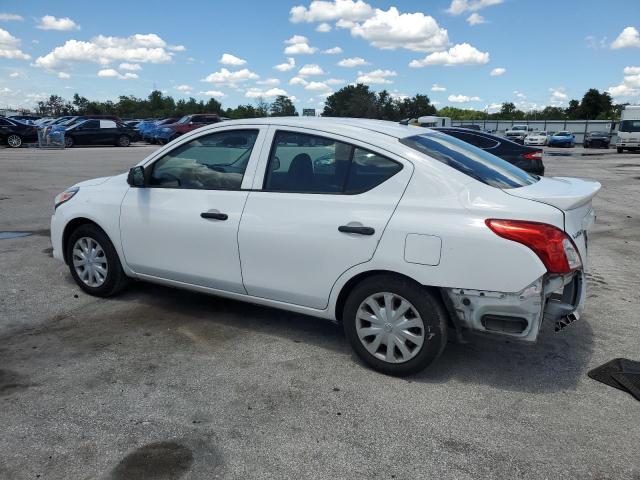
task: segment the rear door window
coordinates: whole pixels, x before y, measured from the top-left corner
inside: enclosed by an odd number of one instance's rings
[[[468,143],[484,150],[494,148],[499,145],[499,141],[487,136],[479,135],[474,133],[468,132],[464,132],[456,130],[440,130],[447,134],[455,137]]]
[[[116,124],[115,121],[111,120],[100,120],[100,127],[101,129],[116,128]]]
[[[502,189],[517,188],[535,183],[538,179],[504,160],[454,137],[445,134],[435,133],[427,133],[401,139],[401,143],[451,167],[485,184]]]

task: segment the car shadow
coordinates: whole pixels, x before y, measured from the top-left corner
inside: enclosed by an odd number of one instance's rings
[[[555,333],[552,323],[544,324],[536,344],[527,344],[500,337],[491,337],[479,335],[467,335],[468,343],[460,344],[450,342],[440,358],[430,368],[406,379],[411,381],[436,384],[453,381],[488,385],[505,390],[538,393],[568,390],[574,390],[585,373],[593,352],[593,332],[586,316],[559,333]],[[127,301],[133,298],[170,318],[179,316],[195,319],[204,319],[215,324],[277,336],[299,343],[306,343],[348,355],[363,368],[369,368],[353,354],[340,326],[329,321],[285,311],[188,291],[140,282],[117,300]]]

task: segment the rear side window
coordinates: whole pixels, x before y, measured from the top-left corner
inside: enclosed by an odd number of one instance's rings
[[[111,120],[100,120],[100,128],[104,129],[107,128],[116,128],[116,124],[115,121]]]
[[[401,139],[401,143],[451,167],[485,184],[502,189],[517,188],[535,183],[537,179],[522,170],[499,158],[483,150],[451,136],[437,133],[427,133]]]
[[[88,120],[84,122],[81,126],[86,129],[93,128],[99,128],[100,126],[100,122],[97,120]]]
[[[361,148],[329,138],[293,132],[278,131],[275,136],[265,177],[264,190],[271,191],[308,193],[359,194],[374,188],[402,169],[401,164]]]

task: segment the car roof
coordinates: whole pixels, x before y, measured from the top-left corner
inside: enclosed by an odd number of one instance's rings
[[[342,117],[266,117],[253,119],[231,120],[216,124],[220,126],[241,125],[253,124],[251,125],[274,125],[286,127],[294,127],[315,129],[338,134],[343,134],[348,132],[354,134],[358,132],[377,133],[396,138],[402,138],[417,135],[431,131],[430,129],[421,127],[400,124],[392,121],[365,119]]]

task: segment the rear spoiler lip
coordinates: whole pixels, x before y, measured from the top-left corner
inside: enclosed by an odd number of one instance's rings
[[[515,189],[503,190],[509,194],[517,197],[536,201],[550,205],[565,211],[578,208],[590,202],[601,189],[601,183],[594,181],[590,181],[567,177],[550,177],[567,183],[567,191],[562,193],[546,192],[540,191],[540,184],[546,180],[543,176],[540,181],[535,184]]]

